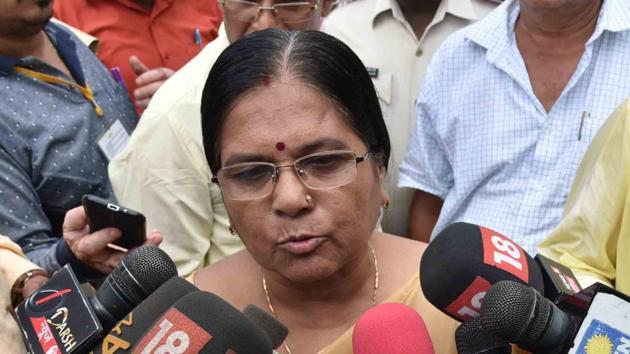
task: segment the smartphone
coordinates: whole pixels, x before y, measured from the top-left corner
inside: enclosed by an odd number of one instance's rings
[[[119,229],[122,234],[120,238],[112,243],[128,249],[142,245],[146,240],[146,219],[141,213],[110,202],[105,199],[92,195],[87,194],[82,197],[82,202],[88,221],[90,229],[90,233],[109,227],[113,227]]]

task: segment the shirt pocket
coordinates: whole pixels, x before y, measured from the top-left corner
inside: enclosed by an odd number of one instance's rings
[[[392,82],[393,76],[391,73],[381,72],[376,77],[372,79],[377,95],[382,104],[389,105],[391,104],[391,100]]]

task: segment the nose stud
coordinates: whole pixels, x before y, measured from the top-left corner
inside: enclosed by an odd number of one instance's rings
[[[311,203],[312,199],[312,196],[308,194],[306,194],[305,197],[305,199],[307,203]]]

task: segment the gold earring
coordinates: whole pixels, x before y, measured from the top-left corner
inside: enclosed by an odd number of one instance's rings
[[[390,202],[388,198],[384,203],[383,206],[384,209],[388,209],[388,208],[390,204]]]
[[[307,203],[311,203],[312,199],[312,196],[308,194],[306,196],[305,194],[305,199]]]
[[[229,231],[231,235],[235,235],[237,234],[235,230],[230,223],[229,227]]]

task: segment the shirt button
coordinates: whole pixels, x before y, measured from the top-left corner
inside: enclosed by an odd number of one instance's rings
[[[416,56],[419,57],[423,54],[423,53],[422,49],[418,49],[416,52]]]

